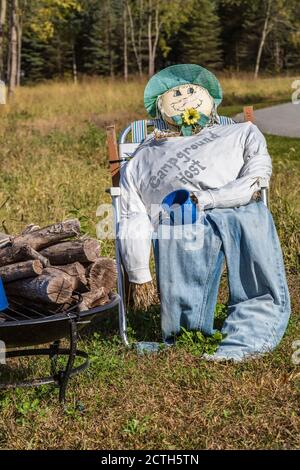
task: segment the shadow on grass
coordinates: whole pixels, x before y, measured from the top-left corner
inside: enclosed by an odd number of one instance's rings
[[[147,312],[128,310],[127,322],[128,326],[128,333],[131,340],[146,341],[161,341],[160,318],[160,306],[152,306]],[[95,318],[90,325],[85,328],[80,334],[82,340],[91,336],[95,333],[99,333],[104,338],[109,341],[119,334],[118,309],[114,309],[109,311],[105,312],[100,316]]]
[[[128,330],[128,334],[131,341],[160,342],[162,341],[160,317],[160,305],[154,305],[147,311],[138,311],[128,310],[127,320]],[[95,333],[99,333],[101,337],[107,341],[112,341],[119,333],[118,313],[117,309],[105,312],[100,316],[95,318],[90,325],[83,330],[80,334],[81,340],[87,339]],[[220,331],[227,316],[228,309],[227,305],[218,303],[215,310],[215,317],[214,328]]]

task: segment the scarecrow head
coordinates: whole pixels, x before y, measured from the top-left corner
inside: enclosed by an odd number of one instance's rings
[[[151,117],[161,117],[170,129],[180,130],[183,135],[189,135],[202,129],[210,123],[214,121],[217,107],[222,102],[222,90],[219,82],[215,76],[203,67],[193,64],[179,64],[167,68],[154,75],[149,81],[145,89],[144,98],[145,106]]]

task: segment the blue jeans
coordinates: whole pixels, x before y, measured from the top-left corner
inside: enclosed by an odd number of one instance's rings
[[[263,203],[254,201],[247,205],[235,208],[209,210],[201,213],[196,224],[181,226],[159,225],[158,238],[155,242],[155,255],[159,288],[161,297],[161,322],[163,338],[166,343],[171,343],[183,327],[189,330],[199,330],[208,335],[213,334],[214,313],[224,260],[226,256],[230,297],[227,317],[221,331],[226,336],[221,343],[219,348],[212,358],[217,360],[228,359],[239,361],[246,357],[264,353],[274,349],[284,335],[290,315],[290,302],[281,249],[279,241],[271,214]],[[170,237],[166,237],[166,229],[169,233]],[[181,239],[179,233],[182,229]]]

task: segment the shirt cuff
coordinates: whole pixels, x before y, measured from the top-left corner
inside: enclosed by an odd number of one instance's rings
[[[153,281],[152,280],[152,277],[149,268],[140,268],[142,269],[137,269],[130,271],[128,271],[128,277],[130,282],[138,284],[142,284]]]
[[[214,200],[210,190],[205,190],[201,191],[195,192],[195,194],[198,200],[198,206],[200,210],[204,210],[211,209],[215,207]]]

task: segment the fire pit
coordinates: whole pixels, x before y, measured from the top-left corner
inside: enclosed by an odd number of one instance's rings
[[[80,294],[75,293],[72,297],[72,302],[67,306],[62,306],[58,309],[54,310],[50,308],[35,306],[24,305],[16,301],[11,300],[8,308],[0,313],[0,340],[4,342],[7,348],[20,348],[45,344],[51,344],[46,348],[14,349],[7,351],[6,358],[38,356],[48,356],[50,361],[50,376],[26,381],[0,383],[0,389],[35,386],[54,383],[59,387],[59,399],[61,403],[65,403],[66,390],[70,377],[84,371],[89,365],[87,352],[77,350],[78,331],[88,325],[96,315],[113,308],[119,304],[120,298],[117,294],[111,294],[108,303],[85,311],[80,311],[80,305],[82,298]],[[65,370],[59,370],[57,366],[58,356],[68,356],[68,361]],[[69,349],[59,347],[62,338],[69,338],[70,344]],[[80,366],[73,367],[76,356],[85,359]]]

